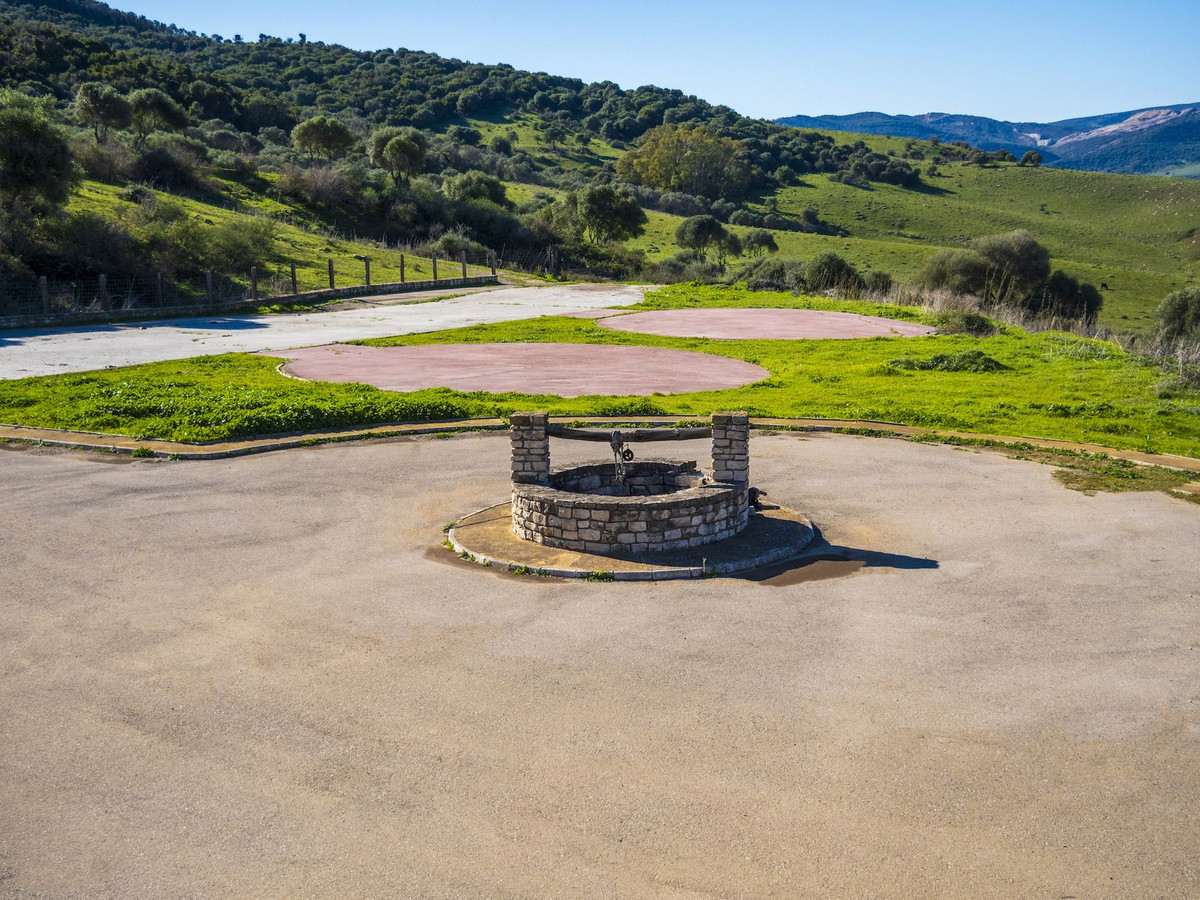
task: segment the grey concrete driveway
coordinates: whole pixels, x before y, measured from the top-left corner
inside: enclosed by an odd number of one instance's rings
[[[1057,484],[1050,467],[985,453],[860,437],[755,436],[751,444],[753,477],[775,501],[808,513],[824,533],[805,566],[767,578],[600,584],[500,575],[442,550],[442,526],[459,515],[508,498],[508,436],[498,435],[322,447],[205,463],[132,460],[93,453],[0,449],[0,817],[0,896],[16,898],[930,897],[1139,898],[1200,897],[1200,592],[1196,586],[1200,507],[1160,494],[1082,495]],[[562,442],[555,459],[601,458],[600,446]],[[669,455],[704,460],[706,443],[680,442]]]
[[[372,298],[369,308],[295,314],[261,315],[222,315],[132,323],[0,331],[0,379],[75,372],[206,355],[283,349],[349,340],[407,334],[635,304],[643,298],[641,287],[620,285],[559,285],[542,287],[503,288],[434,302],[382,305],[383,298]]]

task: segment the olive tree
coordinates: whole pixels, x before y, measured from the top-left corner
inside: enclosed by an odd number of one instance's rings
[[[1168,340],[1182,339],[1200,341],[1200,287],[1194,286],[1181,289],[1170,294],[1166,297],[1157,312],[1157,321],[1162,337]]]
[[[129,100],[110,85],[102,82],[89,82],[81,85],[77,91],[74,106],[74,115],[80,123],[92,127],[97,144],[106,141],[110,129],[121,129],[129,127],[132,121],[132,106]]]
[[[155,88],[143,88],[130,94],[128,100],[130,105],[132,125],[135,132],[135,147],[142,147],[151,133],[157,130],[179,130],[187,124],[187,117],[181,107],[164,92]]]
[[[761,228],[754,228],[747,234],[743,242],[743,250],[752,257],[757,258],[769,252],[778,252],[778,246],[773,235],[769,230]]]
[[[323,115],[319,115],[298,124],[292,131],[292,140],[296,148],[311,158],[331,160],[345,154],[355,144],[355,137],[347,125],[337,118]]]
[[[721,222],[711,215],[700,215],[685,219],[677,228],[675,234],[675,240],[678,245],[686,249],[694,250],[703,258],[707,258],[707,253],[710,247],[725,239],[727,232]]]
[[[413,175],[421,171],[428,151],[429,142],[424,132],[412,127],[386,127],[374,130],[368,140],[368,156],[372,164],[387,171],[396,183],[400,184]]]

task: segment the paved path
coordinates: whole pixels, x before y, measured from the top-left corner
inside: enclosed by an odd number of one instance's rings
[[[371,308],[296,314],[258,315],[223,315],[118,324],[0,331],[0,379],[83,371],[205,355],[284,349],[340,341],[416,333],[633,304],[642,300],[642,287],[621,285],[560,285],[544,287],[505,288],[441,301],[375,305],[388,298],[372,298]]]
[[[726,897],[1200,897],[1196,815],[1200,805],[1200,594],[1195,577],[1200,521],[1195,505],[1159,494],[1083,495],[1057,484],[1049,467],[945,447],[841,436],[754,437],[752,471],[774,501],[810,515],[825,539],[795,568],[750,579],[598,584],[496,574],[442,549],[444,523],[508,496],[509,441],[498,436],[300,449],[215,463],[181,464],[35,449],[1,451],[0,556],[0,895],[7,898]],[[562,463],[599,458],[603,446],[563,442]],[[707,463],[708,441],[673,444],[670,455]]]

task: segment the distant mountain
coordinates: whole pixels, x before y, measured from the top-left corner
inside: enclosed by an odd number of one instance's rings
[[[987,150],[1006,148],[1018,155],[1026,149],[1037,149],[1049,165],[1085,170],[1143,174],[1153,173],[1170,174],[1189,166],[1193,172],[1200,166],[1200,103],[1139,109],[1047,123],[1001,121],[979,116],[931,113],[918,116],[892,115],[876,112],[811,117],[796,115],[775,120],[779,124],[808,128],[928,139],[934,136],[945,141],[964,141]]]

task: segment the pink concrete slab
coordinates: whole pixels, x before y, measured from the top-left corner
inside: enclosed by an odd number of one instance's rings
[[[936,333],[931,326],[880,317],[840,312],[803,309],[743,309],[681,309],[635,313],[600,319],[596,324],[613,330],[667,336],[721,339],[835,339],[921,336]]]
[[[702,353],[644,347],[543,343],[501,343],[383,347],[328,345],[262,354],[289,358],[283,369],[285,374],[308,380],[366,383],[386,390],[410,391],[433,387],[446,387],[463,391],[514,392],[572,397],[584,395],[642,395],[713,390],[735,387],[768,378],[771,374],[762,367],[737,360]]]

